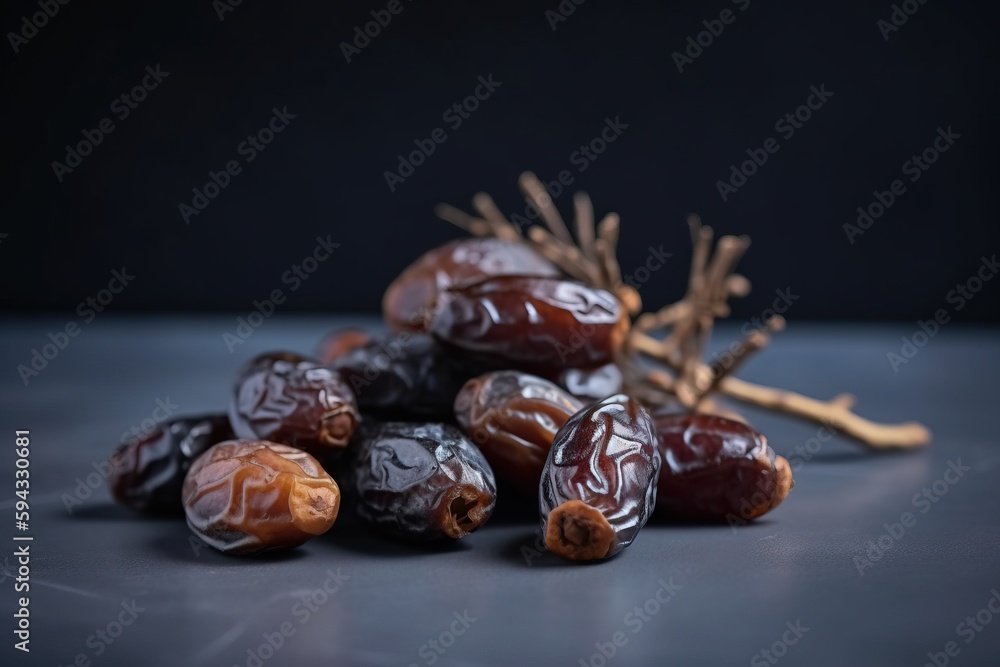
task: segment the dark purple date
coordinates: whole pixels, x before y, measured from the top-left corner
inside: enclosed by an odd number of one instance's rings
[[[317,455],[345,447],[360,420],[355,398],[351,390],[334,370],[294,353],[276,352],[259,355],[247,362],[237,373],[229,413],[230,421],[237,436],[241,438],[266,440],[292,446]]]
[[[388,422],[365,433],[356,454],[351,485],[357,514],[369,522],[399,537],[420,541],[462,538],[478,528],[489,518],[495,505],[496,487],[492,470],[480,451],[456,428],[447,424]]]
[[[546,548],[568,559],[580,561],[597,560],[612,556],[630,544],[648,519],[655,506],[660,458],[656,444],[656,435],[651,418],[640,404],[624,394],[612,396],[573,416],[559,431],[549,452],[540,483],[540,514]]]
[[[483,364],[457,359],[428,335],[403,333],[358,347],[332,362],[331,366],[337,370],[356,395],[361,410],[392,418],[450,418],[456,394],[468,379],[486,370]]]
[[[152,514],[183,514],[181,495],[184,479],[193,461],[210,447],[234,436],[226,415],[206,415],[175,419],[162,423],[149,433],[121,445],[108,460],[111,466],[108,482],[112,494],[118,502],[135,510]]]

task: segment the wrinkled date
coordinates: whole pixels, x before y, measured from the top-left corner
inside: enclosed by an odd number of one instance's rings
[[[455,427],[444,424],[423,424],[390,422],[373,429],[361,439],[353,469],[352,488],[356,510],[359,516],[397,536],[418,540],[460,539],[480,527],[491,516],[495,503],[496,488],[492,470],[480,451]]]
[[[396,416],[450,417],[455,396],[467,380],[485,369],[482,365],[457,360],[427,335],[403,333],[395,337],[361,346],[332,362],[332,367],[336,369],[354,392],[361,410]]]
[[[644,408],[626,395],[612,396],[573,416],[559,431],[548,455],[540,482],[540,513],[546,548],[571,560],[596,560],[612,556],[632,542],[654,509],[660,460],[653,423]]]
[[[727,520],[738,523],[759,517],[774,508],[786,497],[793,485],[791,469],[786,459],[776,455],[768,445],[765,437],[746,424],[717,416],[689,413],[672,413],[653,416],[663,462],[660,472],[656,514],[666,517],[689,520]]]
[[[250,360],[238,371],[229,411],[230,420],[237,437],[267,440],[289,445],[317,454],[346,446],[360,419],[354,394],[335,371],[309,359],[293,353],[276,352],[260,355]]]
[[[114,498],[120,503],[136,510],[153,514],[183,514],[181,495],[185,476],[193,461],[211,446],[234,437],[228,419],[224,414],[174,419],[161,424],[148,434],[128,442],[118,448],[109,460],[111,467],[108,483]]]
[[[537,494],[542,470],[549,450],[557,432],[569,418],[583,408],[583,404],[556,385],[539,377],[515,371],[496,371],[470,380],[459,393],[454,402],[455,417],[471,440],[483,452],[497,476],[531,495]]]
[[[500,365],[507,365],[541,372],[574,368],[591,368],[609,363],[623,343],[629,327],[628,315],[621,303],[609,292],[566,280],[517,276],[500,276],[462,287],[451,288],[439,299],[430,328],[434,336],[448,345]]]
[[[188,524],[194,533],[212,547],[229,554],[244,555],[299,546],[314,536],[325,533],[336,521],[340,502],[340,489],[312,456],[296,448],[269,442],[241,440],[217,444],[196,460],[189,471],[183,487],[183,502]]]
[[[558,277],[559,271],[552,263],[524,244],[492,238],[468,238],[450,242],[424,254],[402,272],[388,287],[383,298],[383,318],[391,329],[398,331],[423,331],[440,292],[454,285],[461,285],[494,275],[515,274]]]

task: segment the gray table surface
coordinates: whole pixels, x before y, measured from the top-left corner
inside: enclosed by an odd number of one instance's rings
[[[336,318],[273,316],[230,354],[221,335],[236,328],[234,317],[153,317],[126,319],[105,314],[90,322],[26,388],[15,370],[66,323],[57,319],[6,320],[0,332],[3,455],[0,459],[0,540],[4,541],[0,631],[3,665],[338,665],[919,665],[975,665],[1000,664],[1000,617],[988,608],[1000,609],[1000,453],[997,432],[1000,331],[948,325],[896,373],[885,358],[915,328],[793,325],[740,375],[826,398],[847,389],[858,395],[860,413],[886,422],[918,418],[933,428],[936,440],[927,450],[899,455],[873,455],[841,437],[802,451],[818,427],[771,414],[744,411],[778,451],[794,460],[796,486],[785,504],[748,527],[648,525],[629,549],[607,563],[571,566],[548,554],[532,557],[537,523],[510,510],[450,550],[426,551],[388,541],[363,529],[341,526],[288,555],[261,560],[234,559],[193,545],[184,522],[146,520],[114,505],[95,470],[126,431],[152,417],[158,401],[180,414],[224,408],[231,374],[240,361],[267,348],[310,350]],[[31,429],[31,653],[13,650],[14,609],[14,429]],[[913,516],[908,527],[892,528],[906,512]],[[866,553],[881,536],[882,550]],[[66,497],[80,499],[68,512]]]

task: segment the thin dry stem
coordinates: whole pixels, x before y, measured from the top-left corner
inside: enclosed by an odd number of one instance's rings
[[[593,205],[586,193],[576,193],[573,197],[575,241],[542,182],[531,172],[523,172],[518,182],[527,202],[537,210],[545,226],[532,226],[524,235],[505,218],[490,196],[480,192],[472,201],[481,218],[442,203],[434,211],[441,218],[476,236],[490,236],[527,243],[568,275],[593,286],[614,292],[631,315],[638,315],[623,354],[616,359],[630,393],[653,406],[682,405],[699,411],[733,415],[714,405],[713,393],[750,404],[828,425],[874,448],[915,447],[928,443],[932,434],[921,423],[879,424],[852,413],[855,397],[843,393],[826,402],[789,391],[750,383],[732,376],[745,360],[768,344],[771,334],[784,328],[784,320],[777,316],[768,322],[767,330],[748,333],[727,364],[704,362],[704,354],[716,319],[730,315],[728,298],[747,296],[751,282],[733,270],[751,243],[747,236],[722,236],[713,248],[714,232],[695,215],[688,216],[693,250],[687,289],[682,299],[659,310],[640,314],[641,300],[635,288],[624,284],[616,254],[621,222],[616,214],[608,214],[595,229]],[[649,333],[666,328],[668,333],[661,339]],[[652,368],[640,358],[651,359],[662,367]]]

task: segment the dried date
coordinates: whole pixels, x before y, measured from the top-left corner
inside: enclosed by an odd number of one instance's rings
[[[226,415],[206,415],[204,416],[179,418],[162,423],[149,433],[121,445],[109,459],[110,468],[108,483],[114,498],[121,504],[142,512],[153,514],[183,514],[181,495],[185,476],[193,461],[211,446],[234,437]]]
[[[355,349],[331,363],[355,393],[361,410],[394,417],[448,418],[451,414],[455,396],[468,379],[485,370],[485,366],[457,359],[439,346],[429,335],[402,333],[388,339],[376,341]]]
[[[289,446],[263,441],[234,440],[215,445],[195,461],[187,475],[183,489],[183,503],[189,527],[199,538],[220,551],[237,555],[254,554],[269,550],[293,548],[328,530],[336,520],[340,503],[340,491],[336,483],[308,453]]]
[[[632,543],[654,509],[660,461],[653,423],[644,408],[628,396],[619,394],[607,398],[574,416],[560,429],[549,452],[541,478],[539,507],[546,548],[570,560],[596,560],[610,557]]]
[[[389,421],[373,429],[361,439],[354,463],[351,486],[357,515],[396,536],[417,540],[459,539],[477,529],[490,517],[495,505],[496,487],[492,470],[480,451],[455,427],[437,423],[421,424]]]
[[[455,417],[473,443],[481,450],[499,478],[532,495],[537,494],[542,470],[549,450],[557,432],[571,416],[584,408],[581,402],[551,382],[535,376],[516,371],[495,371],[467,381],[454,402]]]
[[[657,515],[674,519],[742,522],[754,519],[773,509],[786,497],[794,483],[789,463],[770,448],[765,437],[746,424],[718,416],[690,413],[672,413],[653,416],[663,463],[660,471]]]
[[[317,454],[345,447],[360,419],[354,395],[337,372],[312,360],[293,353],[275,352],[260,355],[250,360],[238,371],[229,410],[230,423],[239,438],[262,439],[289,445]]]
[[[499,276],[461,287],[450,288],[438,301],[430,328],[434,336],[447,345],[498,365],[537,371],[542,374],[567,368],[591,368],[610,363],[623,343],[629,327],[629,318],[623,306],[611,292],[564,280],[519,276]]]
[[[440,292],[454,285],[461,285],[494,275],[513,274],[544,276],[559,276],[559,271],[552,263],[524,244],[495,238],[468,238],[449,242],[424,254],[402,272],[388,287],[383,298],[383,316],[387,325],[395,331],[423,331]]]

